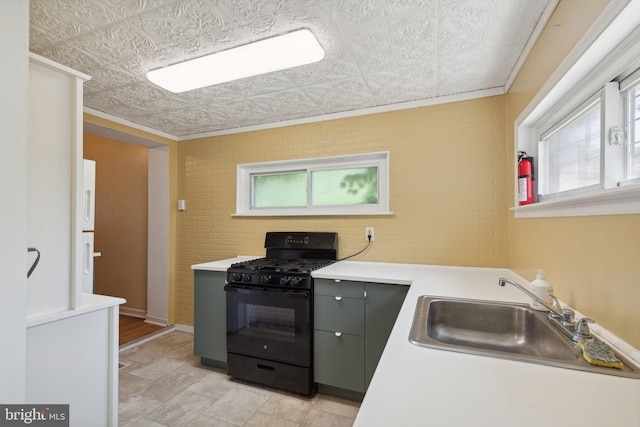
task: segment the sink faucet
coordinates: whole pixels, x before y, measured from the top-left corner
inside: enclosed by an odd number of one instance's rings
[[[557,311],[557,309],[553,307],[549,306],[548,301],[546,302],[516,282],[505,278],[500,278],[498,284],[503,287],[508,283],[514,286],[526,294],[531,298],[543,306],[548,309],[559,318],[563,318],[564,316],[562,312]]]
[[[594,321],[587,318],[581,319],[578,323],[579,327],[576,329],[576,323],[573,319],[573,310],[561,308],[556,298],[552,294],[550,296],[554,303],[551,306],[534,294],[516,282],[505,278],[500,277],[497,285],[504,287],[506,283],[511,284],[537,302],[549,309],[550,312],[548,317],[552,324],[557,327],[570,338],[574,341],[582,339],[590,339],[591,337],[587,323],[591,323]]]

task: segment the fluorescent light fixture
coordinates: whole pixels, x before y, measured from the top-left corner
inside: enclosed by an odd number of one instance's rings
[[[148,72],[147,77],[151,82],[171,92],[178,93],[248,77],[308,64],[320,61],[324,56],[324,51],[312,33],[306,29],[302,29],[290,33],[241,46]]]

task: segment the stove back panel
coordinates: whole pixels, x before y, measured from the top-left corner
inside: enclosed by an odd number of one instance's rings
[[[267,232],[265,239],[266,257],[271,258],[292,259],[301,258],[324,259],[337,260],[337,233],[333,232]]]

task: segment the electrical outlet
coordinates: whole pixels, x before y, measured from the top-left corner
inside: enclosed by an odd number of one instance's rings
[[[365,240],[370,241],[368,240],[373,241],[375,240],[374,231],[374,227],[365,227]],[[370,236],[370,240],[369,238]]]

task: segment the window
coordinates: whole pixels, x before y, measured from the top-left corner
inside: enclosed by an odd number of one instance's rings
[[[293,172],[289,173],[257,174],[252,175],[252,208],[294,207],[305,206],[307,202],[306,185],[307,177],[305,172]]]
[[[313,215],[361,215],[390,214],[388,202],[388,152],[333,157],[247,164],[239,164],[237,170],[237,192],[236,215],[262,216]]]
[[[541,197],[578,189],[591,187],[600,183],[600,100],[598,99],[589,104],[583,109],[546,135],[542,137],[539,148],[541,163],[540,167],[542,174],[539,188]]]
[[[524,151],[535,158],[538,200],[531,205],[518,206],[518,195],[514,193],[515,217],[535,217],[628,214],[640,213],[640,29],[640,0],[621,1],[613,0],[610,6],[595,23],[516,121],[515,152]]]

